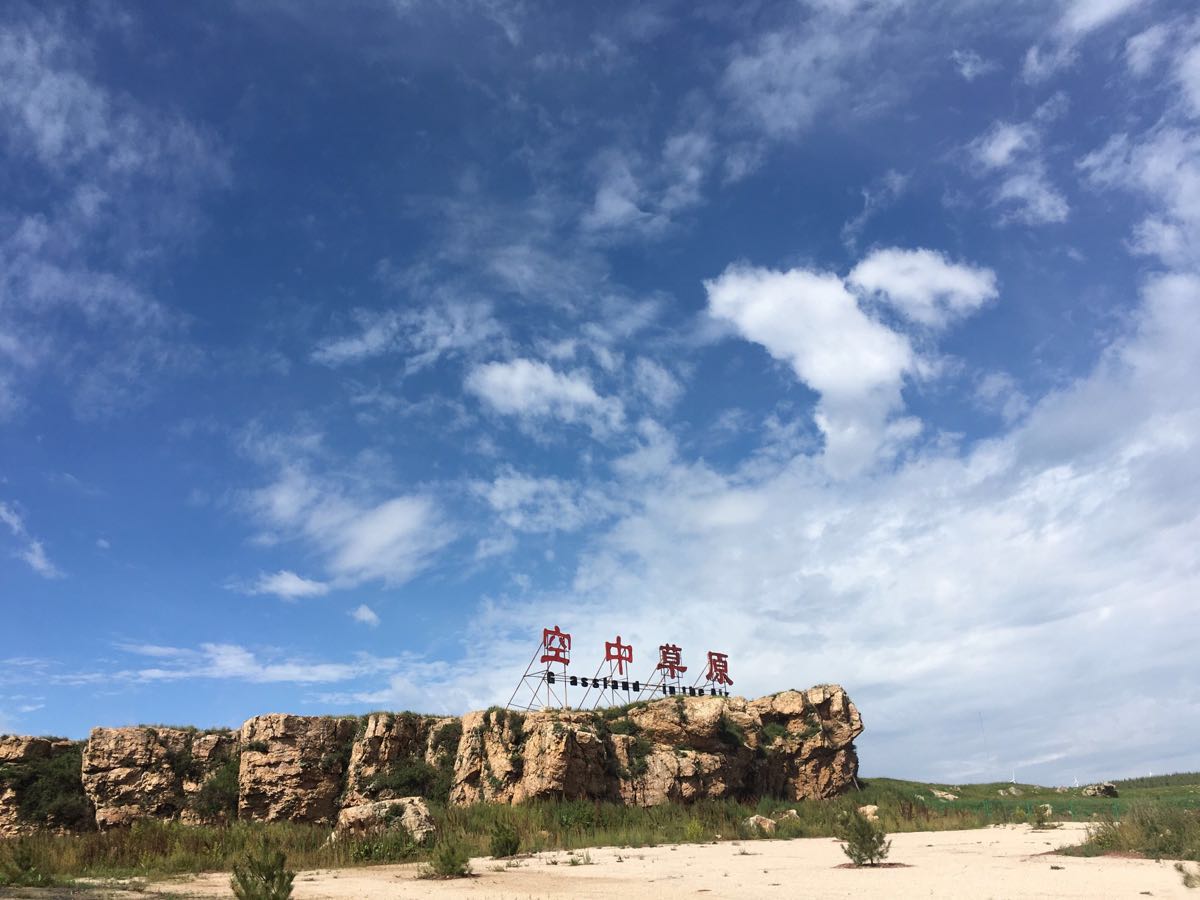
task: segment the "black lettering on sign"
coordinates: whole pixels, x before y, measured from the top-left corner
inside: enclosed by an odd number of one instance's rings
[[[673,697],[676,693],[676,687],[672,685],[673,686],[669,686],[669,694]]]
[[[641,693],[640,692],[641,689],[640,684],[637,680],[632,683],[632,691]]]
[[[570,676],[569,681],[569,686],[578,686],[578,676]]]
[[[621,684],[622,690],[627,692],[631,689],[628,681],[622,681]]]
[[[556,677],[554,672],[548,670],[546,673],[546,680],[548,684],[556,684]]]

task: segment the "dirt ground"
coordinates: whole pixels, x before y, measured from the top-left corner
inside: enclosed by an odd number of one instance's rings
[[[652,900],[681,897],[737,898],[741,900],[792,898],[1079,898],[1198,897],[1184,887],[1172,863],[1119,858],[1078,858],[1044,854],[1054,848],[1083,839],[1082,825],[1065,825],[1058,830],[1034,831],[1027,826],[1002,826],[979,830],[895,834],[889,860],[904,866],[877,870],[840,868],[847,860],[832,838],[668,846],[642,849],[599,848],[584,852],[546,852],[504,863],[487,858],[472,860],[473,878],[447,881],[419,880],[417,864],[300,872],[296,879],[295,900],[381,900],[385,898],[465,897],[492,900],[527,900],[533,898],[628,898]],[[135,897],[230,897],[227,875],[214,874],[152,884]]]

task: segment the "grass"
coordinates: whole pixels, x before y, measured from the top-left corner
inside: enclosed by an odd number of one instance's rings
[[[1130,806],[1119,819],[1108,817],[1089,827],[1087,839],[1081,845],[1060,849],[1064,855],[1089,856],[1125,854],[1155,859],[1200,861],[1200,810],[1143,801]]]
[[[875,779],[838,798],[826,801],[761,800],[756,802],[714,801],[644,808],[589,801],[540,801],[516,806],[484,804],[453,808],[431,801],[439,842],[449,842],[473,857],[490,856],[497,831],[514,833],[521,852],[581,850],[597,846],[638,847],[728,839],[763,840],[771,838],[743,828],[743,821],[756,813],[770,817],[792,808],[799,815],[779,821],[774,838],[835,836],[840,822],[863,804],[876,804],[881,827],[889,834],[914,831],[960,829],[1032,819],[1040,803],[1052,804],[1052,818],[1096,819],[1093,838],[1078,853],[1131,852],[1164,858],[1197,859],[1200,809],[1200,774],[1162,784],[1122,787],[1120,799],[1081,797],[1077,791],[1065,794],[1031,785],[1020,785],[1017,797],[1007,793],[1008,784],[958,786]],[[316,826],[235,822],[224,826],[185,826],[171,822],[145,821],[128,830],[62,835],[40,833],[20,841],[0,841],[0,883],[18,868],[48,882],[73,878],[157,877],[205,871],[227,871],[251,849],[267,839],[286,854],[290,868],[305,869],[430,860],[432,847],[415,844],[401,831],[327,844],[330,829]],[[954,801],[939,800],[931,793],[935,787],[958,795]]]

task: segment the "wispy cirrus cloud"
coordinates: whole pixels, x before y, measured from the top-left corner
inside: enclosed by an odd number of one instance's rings
[[[17,412],[27,401],[27,385],[40,379],[59,379],[81,418],[103,416],[146,393],[150,381],[145,374],[185,364],[192,352],[177,340],[185,321],[149,292],[143,276],[164,246],[193,227],[197,200],[206,192],[230,182],[229,162],[216,141],[203,129],[170,112],[150,109],[100,83],[93,75],[90,48],[65,17],[31,12],[0,24],[0,78],[6,86],[0,100],[4,139],[0,159],[21,177],[25,190],[7,192],[0,207],[7,224],[0,242],[0,280],[8,300],[0,311],[0,414]]]
[[[55,579],[64,577],[64,573],[49,559],[42,541],[30,535],[23,518],[13,506],[0,501],[0,523],[6,526],[12,538],[19,544],[13,554],[25,563],[35,572],[44,578]]]

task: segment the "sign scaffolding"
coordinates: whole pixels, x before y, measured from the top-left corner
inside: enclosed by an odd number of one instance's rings
[[[659,662],[643,684],[643,688],[638,697],[639,700],[654,699],[656,695],[672,695],[685,693],[682,676],[689,668],[682,664],[682,649],[674,644],[665,644],[659,646]]]
[[[567,695],[568,679],[566,674],[570,661],[572,638],[556,625],[551,629],[543,629],[542,640],[535,650],[525,672],[505,708],[526,711],[554,708],[569,708]]]
[[[618,706],[628,702],[631,686],[627,667],[632,667],[633,651],[632,645],[622,643],[619,634],[613,642],[605,641],[605,657],[598,667],[579,704],[581,709],[588,707],[589,697],[596,691],[596,698],[590,707],[597,708],[604,706]],[[637,691],[638,685],[634,681],[633,690]]]

